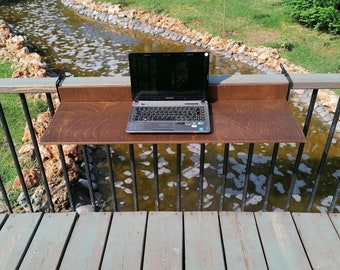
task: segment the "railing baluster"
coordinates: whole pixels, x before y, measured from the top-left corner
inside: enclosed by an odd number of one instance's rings
[[[321,175],[326,162],[327,157],[329,150],[331,146],[332,140],[334,136],[335,130],[339,120],[340,112],[340,97],[338,100],[338,104],[337,104],[330,130],[329,131],[325,147],[322,156],[320,164],[317,175],[317,181],[319,182],[322,175]],[[336,202],[338,198],[338,193],[336,193],[335,197],[334,195],[330,206],[330,207],[328,211],[329,213],[333,212]],[[311,199],[311,201],[310,204],[314,203]],[[316,192],[317,186],[315,189],[315,194]],[[313,196],[312,198],[314,200]],[[314,189],[313,192],[314,194]],[[311,209],[311,205],[310,206]]]
[[[272,182],[274,174],[275,165],[276,165],[278,151],[279,147],[279,143],[275,143],[273,149],[271,163],[268,177],[267,182],[265,195],[264,202],[263,206],[262,211],[267,211],[268,203],[270,192],[272,186]]]
[[[111,192],[112,197],[113,211],[118,211],[118,207],[117,203],[115,187],[114,179],[114,175],[112,163],[111,153],[111,149],[110,145],[106,145],[105,149],[107,162],[109,170],[109,177]]]
[[[252,159],[254,147],[254,144],[252,143],[250,143],[249,146],[247,162],[246,169],[244,184],[243,191],[241,209],[241,211],[244,211],[246,202],[247,196],[248,187],[250,174],[251,168]]]
[[[160,210],[160,200],[159,195],[160,197],[159,190],[159,182],[158,165],[158,153],[157,144],[153,144],[152,149],[153,147],[153,156],[154,174],[154,180],[155,198],[155,210],[158,211]]]
[[[176,172],[177,176],[176,179],[177,183],[176,196],[176,211],[181,211],[181,180],[182,172],[181,165],[182,161],[181,152],[181,144],[177,144],[176,147],[176,157],[177,155],[176,162]]]
[[[13,211],[9,200],[7,194],[5,187],[2,180],[1,175],[0,177],[0,191],[5,202],[7,209],[10,213],[13,213]]]
[[[28,128],[29,128],[30,133],[32,142],[36,156],[37,161],[41,174],[42,180],[45,190],[49,206],[51,212],[54,212],[54,206],[49,188],[48,182],[46,177],[45,170],[43,164],[42,158],[41,157],[39,148],[31,118],[28,106],[25,95],[23,94],[19,94],[21,101],[21,102],[26,119]]]
[[[227,175],[228,171],[227,171],[229,156],[230,144],[225,144],[224,147],[224,155],[223,166],[222,179],[221,192],[219,208],[219,211],[223,211],[224,209],[225,188],[226,187]]]
[[[0,118],[5,134],[7,141],[14,163],[18,176],[24,195],[29,208],[32,213],[33,209],[32,205],[24,179],[19,161],[12,138],[4,113],[1,102],[0,103]]]
[[[88,184],[87,186],[89,191],[90,198],[92,206],[96,209],[94,193],[93,188],[91,175],[89,159],[88,154],[87,147],[86,145],[82,145],[82,148],[85,168],[86,176]]]
[[[202,211],[203,201],[203,190],[204,176],[204,172],[205,154],[205,144],[201,144],[200,147],[200,165],[199,182],[199,191],[198,206],[198,210],[201,211]]]
[[[340,112],[340,98],[339,98],[330,129],[326,142],[324,149],[318,169],[316,178],[311,198],[307,207],[307,211],[310,212],[312,207],[317,190],[322,174],[324,167],[325,166],[328,154],[336,128],[337,124],[339,120]]]
[[[338,180],[337,188],[336,189],[332,200],[329,208],[328,213],[332,213],[333,212],[336,205],[336,203],[338,199],[340,192],[340,181]]]
[[[291,200],[296,182],[297,178],[297,175],[300,163],[304,148],[305,144],[306,143],[300,143],[294,166],[293,172],[290,185],[288,192],[286,203],[284,209],[286,211],[288,211],[290,206]],[[307,115],[306,114],[306,118],[303,130],[304,135],[307,136],[310,125],[311,120],[314,109],[315,104],[318,92],[318,89],[314,89],[311,97]]]
[[[75,210],[75,206],[73,200],[70,182],[68,174],[67,163],[66,165],[65,157],[62,145],[57,145],[57,146],[59,157],[60,160],[63,173],[63,176],[65,181],[65,185],[67,190],[69,203],[70,203],[70,206],[73,211]],[[54,108],[52,98],[50,93],[46,93],[46,96],[49,109],[51,116],[51,118],[54,114]]]
[[[135,157],[134,148],[133,144],[129,144],[129,148],[130,162],[132,177],[133,183],[132,181],[133,189],[133,195],[134,207],[134,211],[139,211],[138,194],[137,179],[136,174],[136,170]]]

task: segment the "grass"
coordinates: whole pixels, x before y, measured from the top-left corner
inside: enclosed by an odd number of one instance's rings
[[[18,95],[14,94],[0,94],[0,100],[6,119],[6,121],[9,127],[12,139],[17,150],[22,146],[22,139],[25,125],[26,121],[24,115]],[[15,177],[16,177],[17,173],[14,165],[12,156],[9,150],[7,140],[3,128],[0,128],[0,177],[4,182],[7,187],[11,186]],[[32,101],[28,100],[28,104],[30,109],[30,113],[32,118],[36,117],[39,112],[46,111],[47,107],[46,102],[42,101]],[[10,78],[12,74],[13,70],[11,67],[11,63],[5,62],[0,64],[0,78]]]
[[[115,4],[120,3],[127,8],[132,8],[152,10],[161,15],[168,15],[181,20],[188,26],[203,33],[208,32],[212,34],[242,42],[249,46],[263,46],[276,48],[282,57],[286,58],[290,61],[307,69],[312,72],[321,73],[335,73],[340,72],[340,37],[322,33],[305,28],[294,22],[290,15],[289,7],[285,5],[283,0],[224,0],[204,0],[200,1],[192,0],[175,0],[171,1],[157,0],[125,0],[121,1],[109,0],[101,0],[97,2],[107,2]],[[226,11],[224,14],[224,2],[226,2]]]

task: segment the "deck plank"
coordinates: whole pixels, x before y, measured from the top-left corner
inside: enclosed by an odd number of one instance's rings
[[[7,214],[0,214],[0,231],[7,217]]]
[[[222,242],[220,232],[217,212],[185,212],[184,215],[185,260],[185,269],[193,269],[197,270],[202,269],[225,269],[225,265]]]
[[[37,227],[42,216],[42,213],[31,213],[29,214],[11,214],[6,221],[2,228],[0,232],[0,269],[15,269],[20,263],[26,251],[32,237]]]
[[[329,218],[330,218],[336,230],[339,237],[340,237],[340,215],[338,212],[337,214],[331,213],[330,215],[329,213]]]
[[[299,232],[301,238],[313,268],[316,269],[325,269],[329,270],[334,269],[339,269],[340,265],[340,258],[339,254],[340,246],[340,239],[338,235],[326,213],[292,213],[293,217]]]
[[[36,233],[28,250],[20,267],[20,269],[56,269],[58,265],[60,258],[71,231],[76,218],[76,213],[75,212],[71,213],[45,214],[42,219],[40,223]]]
[[[99,268],[106,240],[109,225],[111,218],[111,213],[105,212],[95,213],[97,212],[92,212],[80,215],[76,223],[76,225],[73,231],[60,266],[60,269],[79,269],[86,270],[97,269]]]
[[[267,269],[267,267],[257,229],[254,214],[249,212],[220,212],[220,220],[225,252],[227,268],[236,270],[241,269],[247,269],[251,270],[260,269]]]
[[[150,212],[148,218],[146,239],[143,268],[146,269],[181,269],[183,264],[182,258],[183,252],[183,224],[182,213],[178,212]]]
[[[113,216],[105,252],[102,264],[101,269],[140,269],[142,264],[143,247],[146,224],[147,212],[129,212],[119,213],[115,212]]]
[[[291,269],[311,269],[309,262],[305,253],[293,220],[290,213],[286,212],[256,212],[255,216],[262,244],[269,269],[280,269],[284,270]]]

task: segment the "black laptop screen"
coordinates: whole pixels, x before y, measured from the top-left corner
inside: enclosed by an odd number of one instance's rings
[[[166,100],[177,99],[181,100],[192,99],[201,100],[205,99],[205,92],[208,85],[209,59],[209,54],[206,52],[184,52],[182,53],[133,53],[129,54],[129,60],[132,94],[134,100]]]

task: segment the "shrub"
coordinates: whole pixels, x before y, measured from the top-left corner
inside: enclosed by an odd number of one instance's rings
[[[300,23],[306,27],[313,28],[319,31],[325,32],[336,35],[340,33],[340,0],[284,0],[289,4],[291,8],[291,16]]]

